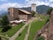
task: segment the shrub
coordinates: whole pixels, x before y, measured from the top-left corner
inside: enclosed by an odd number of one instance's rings
[[[5,32],[9,30],[10,28],[11,30],[11,26],[6,26],[8,27],[3,28],[2,32]]]
[[[47,14],[50,15],[52,10],[53,10],[53,8],[49,8],[47,11]]]
[[[21,33],[18,35],[21,36]]]
[[[46,39],[42,36],[38,36],[36,40],[44,40]]]

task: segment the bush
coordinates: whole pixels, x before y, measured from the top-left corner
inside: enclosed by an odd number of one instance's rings
[[[35,16],[35,12],[33,10],[32,12],[32,16]]]
[[[6,26],[8,27],[3,28],[2,32],[5,32],[9,30],[10,28],[11,30],[11,26]]]
[[[46,22],[47,24],[49,22],[49,18]]]
[[[21,36],[21,33],[18,35]]]
[[[50,15],[52,10],[53,10],[53,8],[49,8],[47,11],[47,14]]]
[[[42,36],[38,36],[36,40],[44,40],[46,39]]]

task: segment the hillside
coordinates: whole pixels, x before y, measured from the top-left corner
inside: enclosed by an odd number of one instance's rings
[[[2,37],[4,40],[5,38],[8,39],[10,37],[10,38],[15,38],[15,40],[24,40],[27,33],[29,35],[27,36],[28,40],[33,40],[34,39],[34,37],[37,31],[40,30],[45,24],[48,19],[48,16],[45,16],[40,14],[36,14],[36,17],[34,17],[33,19],[31,19],[30,23],[26,23],[27,25],[25,26],[25,29],[23,25],[24,25],[24,23],[21,23],[21,24],[12,27],[13,27],[7,31],[3,33],[2,31],[2,28],[0,28],[0,34],[1,34],[1,36],[4,36],[4,37]],[[28,30],[29,30],[29,33],[28,33]],[[20,30],[22,30],[21,32]],[[15,35],[14,37],[13,35]],[[10,39],[13,40],[13,39]],[[6,35],[8,35],[6,36]],[[16,35],[18,35],[16,36]],[[9,37],[7,38],[7,37]],[[32,21],[32,22],[31,21]],[[24,28],[24,29],[23,28]],[[29,29],[30,28],[30,29]]]
[[[38,13],[45,14],[50,7],[51,9],[51,7],[43,5],[39,5],[41,6],[37,6],[37,11]]]

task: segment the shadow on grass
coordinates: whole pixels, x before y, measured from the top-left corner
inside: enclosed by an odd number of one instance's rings
[[[21,33],[18,35],[21,36]]]
[[[1,36],[0,39],[1,40]]]

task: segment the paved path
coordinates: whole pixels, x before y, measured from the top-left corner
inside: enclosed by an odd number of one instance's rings
[[[21,29],[20,27],[20,31],[19,29],[15,34],[16,35],[14,35],[10,38],[8,39],[11,40],[15,40],[19,35],[25,28],[25,27],[33,21],[35,21],[33,20],[37,18],[33,18],[27,22]]]

